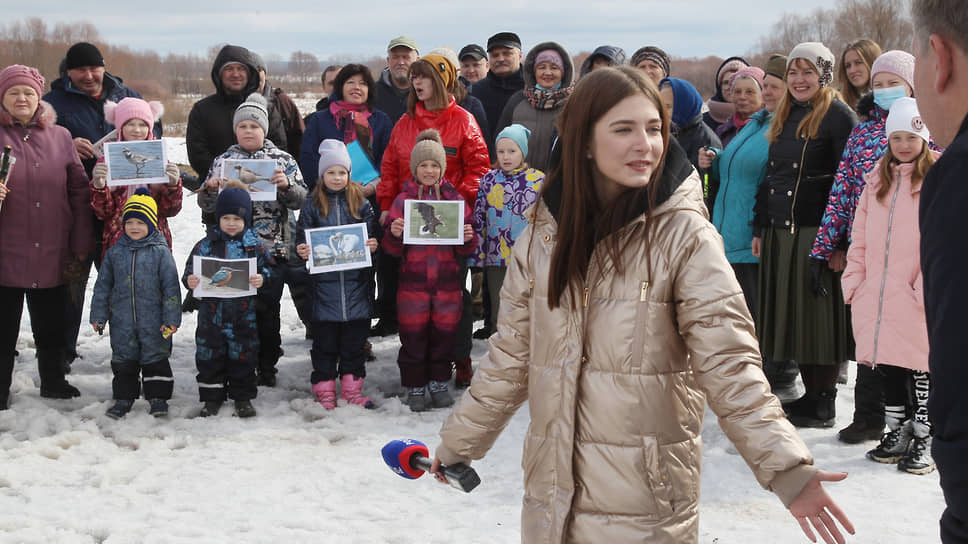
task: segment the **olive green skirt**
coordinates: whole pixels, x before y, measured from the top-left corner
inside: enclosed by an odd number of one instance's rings
[[[800,365],[825,365],[838,364],[852,357],[853,345],[848,310],[844,303],[840,282],[841,273],[834,273],[825,266],[821,275],[821,283],[828,292],[827,296],[814,296],[809,285],[809,255],[817,233],[817,227],[805,227],[792,234],[787,229],[767,228],[764,232],[760,266],[757,326],[763,357],[775,360],[794,360]]]

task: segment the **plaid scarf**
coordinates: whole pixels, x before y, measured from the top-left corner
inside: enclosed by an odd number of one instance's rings
[[[574,85],[553,90],[545,90],[534,87],[524,89],[525,96],[533,108],[540,110],[549,110],[556,109],[562,106],[570,95],[574,88]]]

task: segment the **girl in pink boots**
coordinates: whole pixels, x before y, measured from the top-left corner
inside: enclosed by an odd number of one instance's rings
[[[373,299],[372,284],[367,278],[373,275],[369,267],[316,274],[312,276],[312,313],[311,332],[313,343],[311,354],[313,369],[311,376],[312,390],[320,404],[328,410],[336,408],[336,377],[340,378],[341,396],[347,403],[373,409],[373,400],[361,393],[365,374],[365,356],[364,347],[369,330]],[[378,243],[375,237],[379,227],[372,207],[363,195],[361,186],[350,180],[351,160],[344,144],[337,139],[325,139],[319,146],[319,170],[321,178],[301,208],[295,237],[297,254],[304,260],[310,258],[311,249],[305,240],[305,230],[365,222],[368,236],[364,246],[371,252],[376,251]]]
[[[857,362],[873,366],[885,376],[885,410],[888,429],[878,446],[866,453],[869,459],[883,463],[897,463],[898,470],[923,475],[934,470],[927,405],[930,382],[928,371],[928,343],[920,267],[918,211],[921,184],[927,171],[939,154],[928,147],[929,133],[921,119],[914,99],[905,97],[893,102],[885,126],[889,141],[887,152],[870,172],[856,210],[842,283],[845,302],[851,305]]]

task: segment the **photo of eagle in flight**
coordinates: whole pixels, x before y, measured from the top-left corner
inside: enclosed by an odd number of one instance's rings
[[[424,224],[419,227],[419,233],[423,236],[431,235],[438,238],[437,228],[446,226],[443,220],[437,215],[433,206],[422,202],[417,202],[416,208],[420,215]]]

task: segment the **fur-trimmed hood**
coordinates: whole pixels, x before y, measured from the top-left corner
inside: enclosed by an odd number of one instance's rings
[[[564,66],[561,84],[562,89],[574,85],[574,67],[571,55],[560,44],[551,41],[540,43],[533,47],[528,53],[523,64],[522,74],[526,88],[532,88],[536,85],[535,64],[536,56],[542,51],[550,49],[558,52],[562,59]]]
[[[31,126],[37,126],[40,128],[46,128],[56,125],[57,116],[55,110],[48,102],[41,100],[33,118],[28,125]],[[0,126],[12,126],[16,123],[11,114],[0,106]]]

